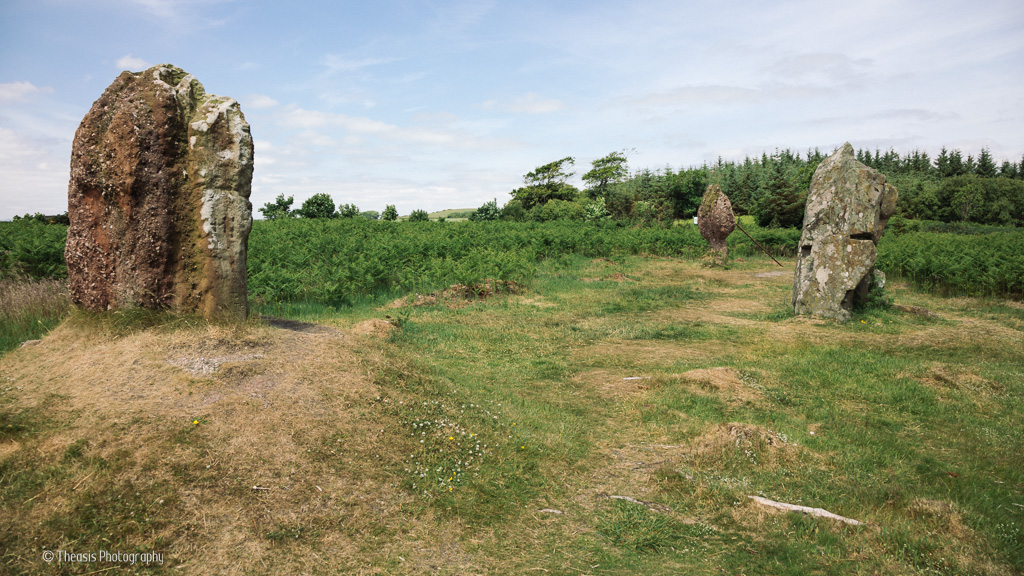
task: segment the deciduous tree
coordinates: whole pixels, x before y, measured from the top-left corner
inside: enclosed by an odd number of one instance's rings
[[[302,207],[295,212],[300,216],[306,218],[335,218],[337,214],[332,198],[327,193],[319,193],[312,196],[302,203]]]
[[[279,194],[274,202],[267,202],[260,210],[266,220],[273,220],[283,218],[293,217],[295,214],[291,212],[291,207],[294,202],[293,196],[290,196],[286,199],[283,194]]]

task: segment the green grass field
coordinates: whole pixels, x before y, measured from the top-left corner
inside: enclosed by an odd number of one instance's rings
[[[113,549],[162,552],[165,564],[134,567],[136,573],[173,574],[825,574],[1019,574],[1024,568],[1024,307],[1006,300],[935,297],[898,283],[888,288],[896,303],[927,308],[937,316],[870,308],[843,325],[791,315],[792,260],[784,270],[765,258],[740,258],[723,270],[672,257],[570,255],[541,261],[528,284],[478,300],[458,290],[348,306],[282,305],[274,313],[318,324],[288,331],[255,321],[237,327],[149,320],[132,328],[105,317],[74,314],[40,344],[0,356],[0,525],[1,561],[12,574],[52,574],[58,569],[39,560],[43,550]],[[823,509],[864,523],[858,526],[763,506],[749,496]],[[63,565],[60,574],[126,573],[118,566]]]

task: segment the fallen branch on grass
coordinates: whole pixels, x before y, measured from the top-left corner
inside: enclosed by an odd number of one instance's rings
[[[799,512],[817,517],[822,517],[837,520],[853,525],[861,525],[865,524],[857,520],[837,515],[821,508],[815,508],[778,502],[757,496],[747,496],[751,499],[760,504],[780,509]]]

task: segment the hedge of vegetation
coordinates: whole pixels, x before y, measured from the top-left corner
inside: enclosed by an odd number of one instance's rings
[[[1024,231],[982,234],[963,234],[924,232],[886,235],[879,245],[878,265],[882,270],[908,279],[926,290],[968,295],[991,295],[1019,297],[1024,293]]]
[[[11,222],[0,222],[0,278],[17,278],[26,277],[35,279],[50,278],[62,278],[67,276],[64,254],[67,226],[62,224],[49,224],[33,219],[21,219]]]
[[[343,303],[372,294],[432,291],[455,283],[472,284],[486,278],[523,282],[532,276],[537,262],[571,253],[591,257],[640,254],[694,258],[703,255],[708,245],[689,222],[670,226],[636,226],[608,220],[594,223],[561,220],[538,222],[483,221],[454,223],[434,222],[396,222],[352,218],[348,219],[288,219],[255,222],[249,245],[249,295],[258,302],[309,301]],[[879,268],[910,280],[925,289],[953,293],[1019,297],[1024,291],[1024,232],[1015,229],[896,220],[879,245]],[[63,256],[67,226],[24,219],[13,222],[0,222],[0,278],[64,278],[67,274]],[[775,256],[794,256],[801,231],[791,228],[759,228],[746,219],[745,229]],[[739,230],[728,238],[732,256],[757,256],[761,251]],[[949,226],[960,233],[926,231]]]

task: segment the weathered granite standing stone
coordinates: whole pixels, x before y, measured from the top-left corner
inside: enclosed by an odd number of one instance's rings
[[[97,311],[124,307],[167,308],[214,317],[243,319],[247,316],[246,267],[247,242],[252,223],[250,196],[253,167],[253,144],[248,125],[236,100],[207,94],[195,76],[166,63],[140,73],[123,72],[93,105],[76,132],[72,151],[69,190],[69,226],[66,252],[71,296],[80,306]]]
[[[701,235],[709,242],[712,252],[712,257],[717,261],[725,262],[727,254],[727,247],[726,240],[735,228],[736,222],[730,201],[717,184],[713,184],[708,187],[702,199],[702,203],[698,210],[698,228]]]
[[[848,143],[819,165],[813,177],[807,202],[795,273],[793,299],[794,311],[799,314],[812,314],[844,321],[851,316],[850,311],[856,301],[865,297],[871,284],[872,273],[877,255],[876,245],[889,218],[895,212],[897,192],[882,174],[856,160],[853,147]]]

